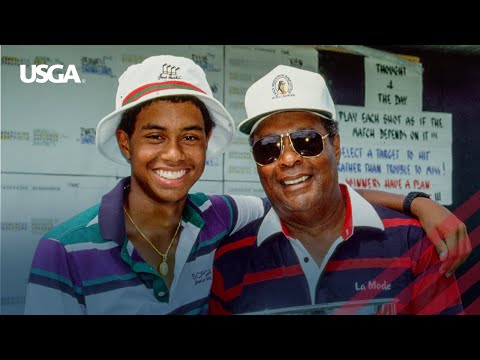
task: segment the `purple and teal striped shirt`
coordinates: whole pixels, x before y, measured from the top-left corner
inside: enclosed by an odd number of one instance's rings
[[[103,196],[101,202],[54,228],[40,239],[32,263],[27,290],[25,314],[207,314],[212,274],[213,257],[220,242],[250,222],[263,216],[265,212],[265,202],[258,198],[249,196],[208,195],[201,193],[189,194],[182,218],[182,230],[176,252],[175,275],[169,290],[162,277],[144,260],[126,237],[123,213],[123,191],[130,181],[129,177],[121,180],[113,190]]]

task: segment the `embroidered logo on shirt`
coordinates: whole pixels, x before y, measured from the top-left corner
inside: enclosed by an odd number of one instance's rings
[[[357,282],[355,282],[355,290],[358,291],[375,290],[390,291],[391,289],[391,284],[386,282],[387,281],[379,282],[375,280],[371,281],[367,281],[369,282],[366,284],[360,284]]]
[[[198,272],[192,273],[192,278],[194,281],[194,285],[205,282],[206,281],[211,281],[212,279],[212,270],[210,269],[206,269],[208,270],[203,270]]]

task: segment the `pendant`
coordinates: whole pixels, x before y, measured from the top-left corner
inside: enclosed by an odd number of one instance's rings
[[[162,276],[166,276],[168,274],[169,270],[168,264],[167,263],[164,257],[163,260],[159,266],[159,269],[158,267],[159,272]]]

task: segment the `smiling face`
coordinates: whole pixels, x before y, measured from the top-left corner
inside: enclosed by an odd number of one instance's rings
[[[158,100],[144,107],[137,115],[133,132],[130,137],[124,130],[117,130],[117,140],[124,156],[130,160],[131,166],[131,188],[157,203],[174,202],[185,200],[189,190],[196,183],[203,173],[205,166],[207,145],[210,134],[206,136],[204,120],[200,109],[190,101],[177,103],[163,100]]]
[[[257,170],[263,187],[270,201],[279,215],[286,214],[291,217],[292,212],[304,212],[321,209],[329,205],[330,201],[339,190],[337,168],[340,157],[340,141],[337,133],[332,144],[329,138],[325,139],[323,152],[318,157],[303,157],[297,154],[291,147],[288,137],[283,137],[284,152],[279,157],[277,161],[264,166],[257,165]],[[319,116],[306,112],[282,112],[271,116],[261,122],[253,134],[253,142],[269,135],[276,135],[290,133],[300,130],[315,130],[322,135],[327,134]]]

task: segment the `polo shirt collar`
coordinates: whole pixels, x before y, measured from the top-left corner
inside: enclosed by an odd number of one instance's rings
[[[117,185],[108,193],[103,196],[99,207],[98,218],[100,232],[103,239],[111,239],[121,245],[123,244],[125,236],[125,225],[123,213],[124,195],[124,190],[130,183],[130,177],[125,177],[119,181]]]
[[[103,239],[110,239],[121,245],[123,244],[125,236],[125,225],[123,213],[124,195],[124,190],[130,183],[131,177],[129,176],[120,180],[116,186],[108,193],[103,196],[99,207],[98,218],[99,228]],[[192,200],[189,195],[188,195],[185,207],[182,216],[184,222],[189,222],[199,228],[203,228],[205,222],[202,216],[202,211]]]
[[[371,204],[367,201],[358,193],[345,183],[340,183],[340,188],[343,196],[346,200],[346,217],[342,234],[343,239],[346,240],[352,236],[354,232],[354,228],[361,226],[377,228],[377,229],[384,230],[383,224],[379,216]],[[260,226],[257,236],[257,245],[260,246],[263,242],[266,239],[274,233],[282,232],[286,237],[291,237],[287,229],[283,226],[281,221],[273,207],[272,207],[265,216]]]

